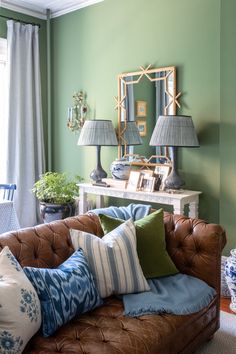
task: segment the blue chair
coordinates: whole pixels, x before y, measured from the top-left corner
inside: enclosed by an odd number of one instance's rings
[[[2,199],[11,201],[13,200],[14,192],[16,189],[16,184],[0,184],[0,194]]]

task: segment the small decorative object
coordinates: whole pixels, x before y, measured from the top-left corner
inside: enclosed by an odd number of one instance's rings
[[[77,184],[83,180],[80,176],[76,176],[73,180],[69,179],[65,173],[51,172],[46,172],[45,174],[41,175],[39,180],[35,183],[32,190],[38,199],[40,207],[40,214],[45,224],[54,220],[63,219],[74,214],[75,208],[75,200],[79,193],[79,188]]]
[[[88,110],[88,107],[86,101],[86,96],[84,92],[82,91],[78,91],[80,92],[77,92],[73,95],[74,103],[73,107],[69,107],[68,109],[67,126],[71,131],[76,131],[82,128],[84,124]]]
[[[114,179],[127,180],[129,177],[131,167],[130,163],[127,159],[123,158],[119,159],[116,159],[116,160],[112,162],[110,169],[112,176]]]
[[[136,101],[136,117],[146,117],[147,115],[147,102],[145,101]]]
[[[127,189],[131,191],[137,191],[140,184],[140,181],[141,175],[140,171],[130,171],[130,173],[126,188]]]
[[[146,136],[147,134],[147,125],[145,120],[136,120],[136,124],[139,131],[140,136]]]
[[[233,312],[236,312],[236,249],[232,249],[234,250],[231,250],[230,255],[227,259],[225,265],[225,278],[228,285],[229,290],[231,295],[231,299],[230,308]]]
[[[81,131],[78,141],[77,145],[84,146],[97,146],[97,165],[95,169],[90,173],[90,178],[97,183],[101,181],[102,179],[107,177],[107,173],[104,170],[101,165],[101,146],[117,146],[118,143],[114,128],[111,120],[105,120],[100,119],[96,120],[87,120],[84,125]]]

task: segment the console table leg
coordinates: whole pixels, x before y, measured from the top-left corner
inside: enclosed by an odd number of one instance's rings
[[[101,195],[96,195],[96,208],[103,208],[104,206],[104,197]]]
[[[79,205],[79,215],[86,213],[87,209],[87,193],[81,188],[80,188]]]
[[[184,215],[184,205],[180,202],[174,202],[173,205],[173,210],[174,214]]]
[[[191,202],[189,205],[189,217],[194,218],[198,218],[198,203],[196,202]]]

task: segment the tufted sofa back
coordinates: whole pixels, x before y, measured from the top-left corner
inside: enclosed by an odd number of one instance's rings
[[[183,216],[164,213],[164,220],[167,250],[180,272],[197,277],[205,281],[211,286],[220,292],[220,254],[226,242],[225,230],[220,225],[214,224],[209,224],[202,220],[188,218]],[[36,226],[0,235],[0,250],[7,244],[21,265],[46,268],[51,268],[56,267],[64,261],[73,253],[73,249],[69,235],[69,229],[72,228],[92,233],[101,237],[102,233],[98,217],[95,214],[89,213],[88,214],[69,218],[62,220]],[[211,271],[215,268],[215,272]]]
[[[85,215],[78,217],[73,217],[62,220],[55,221],[48,224],[42,224],[35,227],[22,229],[14,232],[10,232],[0,235],[0,251],[4,246],[8,245],[10,249],[20,263],[22,267],[27,266],[46,268],[52,268],[56,267],[67,259],[74,252],[69,235],[69,229],[72,228],[92,233],[98,235],[102,233],[98,218],[94,213],[89,215]]]

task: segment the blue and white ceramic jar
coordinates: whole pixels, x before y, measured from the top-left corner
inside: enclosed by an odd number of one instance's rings
[[[131,166],[128,160],[127,160],[123,158],[119,159],[116,159],[116,160],[112,162],[110,169],[112,176],[115,179],[124,180],[128,180],[131,167]]]
[[[231,250],[230,255],[227,260],[225,266],[225,277],[228,287],[230,291],[231,297],[230,309],[235,312],[236,312],[236,249],[232,249],[234,250]]]

